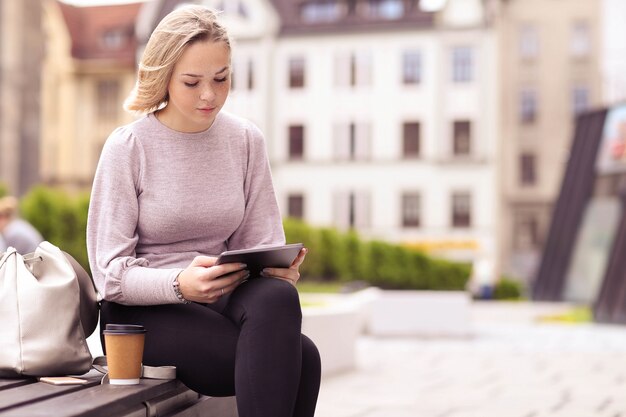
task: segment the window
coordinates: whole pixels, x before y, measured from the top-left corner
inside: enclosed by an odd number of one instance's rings
[[[409,158],[418,158],[420,155],[420,122],[405,122],[403,125],[403,157],[408,159]]]
[[[289,59],[289,88],[300,88],[304,87],[305,83],[305,61],[303,57],[293,57]]]
[[[304,126],[300,125],[293,125],[289,127],[289,160],[302,160],[304,155]]]
[[[109,30],[103,33],[101,40],[102,44],[106,49],[113,50],[117,50],[122,48],[127,42],[129,38],[127,31],[123,28],[117,28],[115,29]]]
[[[368,160],[370,156],[371,131],[369,122],[353,123],[336,124],[334,127],[334,155],[336,159],[344,161],[353,160]]]
[[[117,120],[121,104],[120,99],[120,84],[118,80],[100,80],[97,84],[97,105],[98,117],[102,120],[106,120],[113,121]]]
[[[404,14],[404,7],[403,0],[368,0],[364,6],[366,15],[371,18],[376,19],[395,20],[401,18]]]
[[[537,183],[536,160],[536,155],[529,153],[524,153],[520,155],[519,164],[520,184],[523,186],[533,185]]]
[[[534,25],[526,24],[521,27],[519,31],[519,54],[522,59],[534,59],[538,56],[539,52],[539,37],[537,29]]]
[[[514,228],[513,244],[515,249],[520,250],[538,249],[541,244],[540,237],[540,223],[538,214],[531,212],[519,212],[514,215],[514,221],[513,230]]]
[[[572,91],[572,111],[575,117],[576,116],[585,111],[589,108],[589,92],[587,88],[582,86],[575,86]]]
[[[458,156],[466,156],[470,155],[471,151],[471,122],[466,120],[458,120],[453,122],[453,155]]]
[[[301,6],[300,13],[301,20],[307,23],[327,23],[339,20],[345,13],[345,8],[343,4],[336,0],[319,0],[306,3]]]
[[[288,202],[287,213],[288,217],[300,219],[304,219],[304,196],[301,194],[290,194],[288,197]]]
[[[457,228],[461,228],[470,227],[471,223],[471,198],[469,193],[463,192],[458,192],[452,194],[452,227]]]
[[[523,124],[531,124],[535,122],[537,115],[537,99],[535,91],[531,89],[525,89],[520,92],[520,122]]]
[[[239,58],[241,59],[231,61],[231,85],[230,87],[232,91],[239,90],[253,90],[255,85],[254,59],[250,58]]]
[[[366,86],[371,84],[372,73],[372,58],[370,53],[366,52],[356,53],[344,54],[337,56],[335,68],[335,81],[337,86],[346,87]]]
[[[582,58],[586,57],[590,54],[591,50],[590,28],[587,22],[583,21],[578,21],[573,24],[570,42],[570,51],[572,56],[576,58]]]
[[[370,196],[368,191],[343,191],[335,194],[334,203],[334,222],[337,227],[344,230],[351,228],[361,229],[369,227],[370,223]]]
[[[459,83],[472,81],[473,77],[473,50],[469,47],[454,47],[452,50],[452,77],[453,81]]]
[[[240,0],[225,0],[217,3],[216,9],[222,11],[227,15],[234,15],[239,17],[244,18],[248,17],[248,10],[246,5],[244,1]]]
[[[420,227],[421,201],[419,193],[404,193],[402,196],[402,226],[406,228],[411,227]]]
[[[408,85],[419,84],[421,81],[421,70],[422,72],[421,63],[421,53],[414,51],[405,52],[403,58],[403,84]]]

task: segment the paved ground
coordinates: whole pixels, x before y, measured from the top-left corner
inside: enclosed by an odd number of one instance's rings
[[[351,372],[324,377],[316,417],[626,417],[626,327],[591,324],[557,324],[541,322],[536,319],[565,306],[527,303],[478,303],[473,306],[472,337],[458,339],[381,338],[363,336],[357,344],[357,368]]]

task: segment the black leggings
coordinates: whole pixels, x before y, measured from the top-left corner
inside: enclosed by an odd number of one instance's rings
[[[301,333],[302,316],[297,290],[285,281],[269,278],[254,278],[240,285],[236,290],[213,305],[193,304],[174,304],[147,306],[125,306],[106,301],[102,303],[101,330],[107,323],[140,324],[147,328],[144,363],[151,366],[176,365],[178,378],[187,386],[200,394],[212,396],[236,396],[239,417],[313,417],[319,389],[321,369],[319,353],[312,341]]]

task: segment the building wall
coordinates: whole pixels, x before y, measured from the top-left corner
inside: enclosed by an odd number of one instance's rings
[[[603,80],[603,102],[608,105],[619,103],[626,102],[626,42],[623,41],[626,34],[623,23],[626,16],[626,2],[619,0],[602,0],[601,5],[602,37],[602,68],[601,68]]]
[[[45,26],[47,34],[46,48],[49,52],[43,65],[42,118],[42,181],[48,184],[59,185],[76,189],[87,189],[91,184],[101,150],[105,140],[115,128],[133,120],[133,116],[123,111],[122,102],[134,86],[135,72],[134,66],[113,60],[78,59],[72,56],[72,41],[65,21],[56,1],[46,2],[45,17]]]
[[[273,112],[272,102],[276,96],[272,84],[274,59],[273,59],[279,26],[278,17],[268,0],[249,0],[245,1],[231,2],[231,10],[222,12],[222,21],[227,28],[232,39],[232,89],[225,105],[225,110],[235,112],[253,121],[264,133],[269,138],[268,149],[272,146],[271,116]],[[219,2],[214,0],[206,0],[201,2],[210,7],[217,7]],[[244,16],[237,12],[244,12]]]
[[[494,35],[480,24],[474,23],[464,28],[443,26],[437,30],[408,30],[377,33],[332,34],[311,36],[284,36],[279,39],[274,59],[274,100],[272,164],[279,202],[284,214],[288,211],[288,198],[291,193],[304,195],[304,220],[316,225],[345,227],[340,215],[342,194],[364,195],[365,219],[357,220],[359,232],[366,236],[440,249],[436,254],[459,259],[472,259],[478,256],[495,257],[497,248],[494,238],[497,226],[496,167],[497,141],[497,85],[492,82],[496,77],[496,45]],[[352,161],[337,160],[335,126],[351,122],[369,125],[371,143],[366,156]],[[353,87],[336,85],[338,57],[351,53],[371,55],[371,85]],[[474,81],[457,85],[451,81],[451,49],[455,46],[473,47]],[[465,118],[472,122],[472,151],[469,157],[454,157],[451,149],[452,121]],[[402,158],[402,126],[404,121],[419,121],[422,129],[421,156],[415,160]],[[471,226],[466,228],[452,228],[451,223],[451,194],[458,190],[471,194]],[[407,50],[419,50],[422,57],[422,81],[416,87],[402,84],[402,55]],[[403,192],[419,192],[421,199],[421,223],[419,227],[403,227],[401,203]],[[288,60],[293,57],[303,57],[306,63],[306,86],[302,89],[288,89]],[[288,129],[289,125],[304,125],[304,157],[302,161],[289,160]]]
[[[39,0],[26,0],[18,2],[7,0],[0,0],[0,181],[6,184],[12,193],[20,196],[39,180],[39,136],[40,132],[39,113],[40,68],[42,57],[41,5]]]
[[[502,86],[502,123],[501,186],[502,224],[500,240],[503,244],[502,263],[505,271],[517,277],[532,280],[551,218],[552,208],[560,186],[571,143],[575,114],[573,103],[574,89],[578,87],[587,90],[586,103],[580,107],[584,110],[600,104],[600,81],[598,67],[600,48],[599,0],[575,1],[513,0],[502,3],[499,28]],[[534,92],[536,99],[535,121],[523,123],[521,115],[522,96],[526,90]],[[526,163],[526,176],[534,167],[534,180],[527,178],[524,185],[521,174]],[[574,44],[575,33],[586,39],[587,45]],[[531,155],[535,163],[522,162],[522,154]],[[575,53],[576,48],[587,52]],[[576,27],[585,27],[577,32]]]

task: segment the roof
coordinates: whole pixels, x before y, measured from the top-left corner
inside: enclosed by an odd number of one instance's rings
[[[57,1],[68,29],[71,40],[71,57],[82,60],[113,60],[123,64],[134,65],[137,44],[135,34],[135,22],[140,9],[144,3],[138,2],[126,4],[84,7],[73,6]]]
[[[361,0],[270,0],[278,13],[281,20],[280,35],[287,35],[366,32],[411,29],[416,30],[433,28],[435,13],[422,11],[418,0],[367,1]]]

